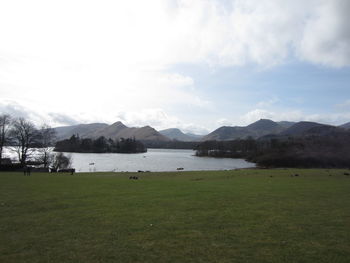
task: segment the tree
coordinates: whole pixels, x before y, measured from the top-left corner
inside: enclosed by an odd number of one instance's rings
[[[14,151],[17,153],[19,161],[22,165],[25,165],[27,159],[34,150],[30,148],[38,142],[39,134],[33,123],[22,118],[17,118],[13,123],[10,133],[11,143]]]
[[[3,148],[9,140],[8,135],[11,122],[11,118],[10,115],[5,114],[1,114],[3,115],[0,115],[0,166],[1,164],[3,152]]]
[[[53,157],[52,151],[52,147],[53,147],[56,140],[56,131],[48,125],[44,124],[39,131],[38,138],[39,147],[40,147],[38,151],[39,151],[38,161],[42,162],[45,168],[47,168]]]
[[[92,152],[93,144],[93,140],[89,138],[85,138],[81,140],[80,148],[81,152]]]
[[[53,170],[54,168],[57,172],[58,169],[63,169],[70,168],[72,162],[71,157],[72,156],[67,156],[60,152],[56,154],[53,160],[52,164]]]
[[[93,141],[93,145],[94,151],[95,152],[99,153],[108,152],[108,143],[107,139],[103,136],[102,136],[97,139]]]

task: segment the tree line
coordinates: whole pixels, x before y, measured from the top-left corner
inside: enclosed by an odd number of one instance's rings
[[[77,135],[73,135],[68,139],[63,140],[56,142],[54,151],[65,152],[93,153],[142,153],[147,151],[147,149],[142,142],[135,140],[135,138],[128,138],[126,139],[122,138],[114,140],[105,138],[106,137],[102,136],[96,139],[84,138],[80,138],[78,134]]]
[[[289,136],[275,136],[258,139],[246,138],[248,139],[239,139],[231,141],[207,141],[200,144],[196,151],[196,156],[226,157],[237,158],[243,158],[248,161],[255,162],[258,166],[267,167],[289,167],[312,168],[320,167],[321,168],[350,168],[350,131],[340,131],[325,135]]]
[[[0,114],[0,167],[4,168],[7,165],[3,164],[4,147],[8,146],[12,152],[16,153],[20,165],[11,165],[9,166],[23,167],[29,164],[40,164],[45,168],[51,166],[57,168],[67,168],[70,164],[70,158],[61,154],[54,155],[52,152],[52,147],[54,146],[56,139],[56,134],[55,130],[45,123],[39,128],[36,127],[33,122],[21,117],[19,118],[14,118],[7,114]]]
[[[184,141],[173,140],[171,141],[164,141],[146,140],[142,140],[142,143],[148,148],[170,149],[192,149],[190,150],[196,149],[199,143],[199,142],[192,141],[194,142]]]

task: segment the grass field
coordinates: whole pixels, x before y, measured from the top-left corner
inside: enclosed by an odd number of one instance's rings
[[[249,170],[167,173],[138,173],[139,180],[128,180],[131,173],[123,174],[106,173],[66,175],[36,174],[26,178],[22,173],[0,173],[0,262],[174,262],[350,262],[350,176],[344,175],[347,170],[301,170],[291,169],[261,170]],[[300,176],[290,177],[297,172]]]

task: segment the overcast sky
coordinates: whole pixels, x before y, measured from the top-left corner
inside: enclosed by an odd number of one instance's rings
[[[85,0],[35,1],[0,0],[0,113],[8,112],[15,116],[24,116],[39,124],[44,121],[53,126],[81,123],[100,122],[112,123],[119,120],[130,126],[150,125],[158,129],[176,127],[197,133],[205,133],[224,125],[245,125],[262,118],[293,121],[306,120],[335,124],[350,122],[350,0],[171,0],[89,1]]]

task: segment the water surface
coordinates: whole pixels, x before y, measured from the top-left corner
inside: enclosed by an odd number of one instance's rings
[[[221,158],[205,157],[199,157],[195,156],[195,151],[191,150],[159,149],[148,149],[147,153],[133,154],[109,153],[63,153],[66,155],[70,155],[72,159],[72,167],[76,169],[77,172],[114,171],[118,172],[125,171],[133,172],[141,170],[144,171],[176,171],[179,167],[186,171],[205,170],[227,170],[231,169],[255,167],[255,163],[249,163],[242,159]],[[10,157],[13,159],[17,159],[17,155],[7,147],[5,149],[5,157]],[[35,155],[39,153],[36,151],[31,156],[35,160]]]
[[[203,157],[194,156],[195,152],[191,150],[156,149],[148,149],[148,153],[135,154],[103,153],[105,154],[83,153],[70,153],[73,162],[72,166],[79,172],[108,171],[114,171],[118,172],[123,171],[129,171],[131,172],[140,170],[145,171],[176,171],[178,167],[188,171],[195,170],[222,170],[255,167],[255,163],[249,163],[242,159],[221,158]]]

